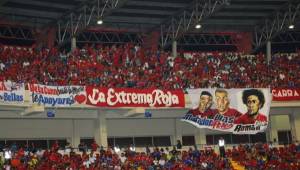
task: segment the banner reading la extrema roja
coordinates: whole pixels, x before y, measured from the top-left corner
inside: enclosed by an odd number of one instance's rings
[[[184,107],[185,103],[184,94],[182,90],[171,90],[147,89],[122,88],[96,88],[87,86],[86,88],[87,100],[86,104],[95,106],[106,107]]]
[[[193,107],[193,108],[186,113],[181,120],[192,124],[200,128],[205,128],[222,131],[231,132],[235,134],[253,134],[265,131],[267,127],[269,119],[269,115],[271,100],[271,96],[270,89],[264,89],[189,89],[188,91]]]

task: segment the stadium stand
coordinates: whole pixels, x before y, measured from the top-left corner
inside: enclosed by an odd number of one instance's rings
[[[32,83],[38,83],[48,85],[90,85],[104,87],[156,88],[173,89],[202,88],[243,88],[252,87],[257,88],[268,87],[272,88],[277,87],[286,87],[291,88],[300,86],[300,78],[298,72],[300,72],[300,58],[298,53],[274,54],[270,63],[268,64],[264,55],[260,54],[256,55],[252,55],[230,52],[210,52],[204,53],[200,52],[188,53],[184,53],[175,57],[171,57],[170,53],[161,51],[147,51],[132,45],[129,44],[125,45],[100,46],[95,48],[87,46],[81,49],[77,49],[69,53],[59,51],[57,48],[36,50],[37,49],[1,46],[0,51],[1,81],[6,81]]]

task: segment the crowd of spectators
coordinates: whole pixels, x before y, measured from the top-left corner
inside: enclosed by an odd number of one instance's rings
[[[233,149],[227,151],[227,155],[231,157],[234,160],[238,162],[249,170],[270,170],[268,169],[277,170],[300,170],[300,146],[298,142],[289,145],[285,145],[280,147],[275,147],[271,144],[264,143],[258,143],[252,146],[248,145],[240,145],[237,147],[233,147]]]
[[[275,146],[271,143],[241,144],[226,150],[226,154],[223,158],[211,148],[207,147],[200,150],[195,146],[194,148],[191,147],[187,150],[179,149],[174,146],[173,149],[153,147],[151,151],[147,146],[144,152],[137,152],[130,147],[121,151],[116,149],[99,147],[94,148],[92,143],[90,151],[84,150],[74,152],[74,150],[66,145],[63,149],[55,142],[49,150],[30,149],[30,147],[20,147],[13,145],[10,147],[6,146],[3,150],[5,154],[5,159],[0,158],[0,168],[5,169],[10,168],[18,170],[25,170],[29,169],[40,170],[57,170],[61,169],[72,170],[96,170],[100,169],[123,170],[156,170],[160,169],[175,170],[211,170],[215,169],[222,170],[235,170],[231,162],[236,161],[248,170],[295,170],[300,169],[300,144],[296,143],[283,146]],[[7,157],[8,150],[12,155]]]
[[[131,148],[125,149],[121,151],[115,149],[109,148],[105,150],[101,147],[86,153],[85,150],[78,152],[74,152],[74,150],[66,147],[63,153],[61,151],[59,146],[57,143],[52,146],[50,150],[46,150],[42,151],[38,150],[32,150],[26,147],[16,149],[18,150],[9,149],[8,147],[4,148],[5,158],[5,162],[0,159],[1,168],[5,169],[10,168],[18,170],[62,170],[97,170],[101,169],[106,170],[156,170],[160,169],[177,170],[210,170],[214,169],[223,170],[232,170],[231,164],[228,158],[222,158],[211,149],[199,150],[190,148],[189,150],[178,149],[174,146],[170,151],[169,148],[153,148],[152,151],[148,148],[143,152],[137,152]],[[11,152],[11,156],[7,156],[7,151]]]
[[[91,85],[101,87],[124,87],[173,89],[202,88],[209,88],[218,87],[222,88],[263,87],[300,87],[300,58],[298,53],[288,54],[277,54],[273,55],[270,62],[267,62],[267,57],[261,54],[255,55],[247,55],[240,53],[225,52],[195,53],[181,53],[176,57],[172,57],[170,52],[158,51],[147,51],[137,46],[129,44],[124,45],[100,46],[86,46],[80,49],[76,49],[71,52],[60,51],[56,48],[48,49],[40,49],[0,46],[0,81],[7,81],[31,83],[38,83],[48,85]]]

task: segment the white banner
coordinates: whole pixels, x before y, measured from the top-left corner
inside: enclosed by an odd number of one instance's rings
[[[28,84],[28,88],[30,93],[31,103],[36,103],[42,105],[54,107],[61,107],[70,106],[76,104],[85,104],[86,100],[86,94],[85,87],[83,86],[50,86],[35,84]]]
[[[20,104],[24,103],[24,99],[25,91],[24,85],[23,83],[5,82],[0,82],[0,103],[15,104]]]
[[[188,89],[188,93],[192,103],[193,108],[186,113],[182,120],[183,121],[190,123],[200,128],[205,128],[222,131],[229,132],[236,134],[254,134],[265,131],[267,127],[269,119],[269,115],[271,100],[271,96],[270,89]]]

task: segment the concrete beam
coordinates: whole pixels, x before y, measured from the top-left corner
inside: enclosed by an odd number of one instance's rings
[[[25,116],[33,114],[41,113],[45,111],[45,107],[41,105],[32,105],[32,106],[25,109],[24,111],[20,112],[21,117],[22,116]]]
[[[123,114],[123,116],[128,117],[135,117],[145,113],[145,108],[134,108],[127,111],[127,112]]]

